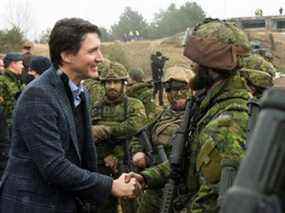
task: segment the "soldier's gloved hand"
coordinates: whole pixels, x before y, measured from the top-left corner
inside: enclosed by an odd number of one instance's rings
[[[95,125],[93,126],[92,127],[92,136],[95,141],[98,142],[105,140],[109,138],[111,134],[111,128],[107,126],[103,125]]]
[[[147,158],[145,154],[146,153],[141,152],[137,152],[137,153],[133,155],[132,160],[134,165],[138,167],[143,169],[147,167]]]
[[[104,159],[105,166],[111,168],[111,169],[114,174],[118,173],[118,159],[111,154],[107,156]]]

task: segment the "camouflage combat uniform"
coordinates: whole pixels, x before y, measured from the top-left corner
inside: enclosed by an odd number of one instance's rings
[[[114,103],[111,102],[104,97],[101,101],[97,102],[93,108],[92,113],[92,121],[93,125],[105,125],[111,128],[111,133],[110,140],[130,139],[139,129],[143,127],[146,121],[146,117],[145,110],[141,101],[124,95]],[[104,147],[104,154],[98,150],[98,159],[99,164],[103,162],[104,157],[110,154],[114,154],[118,158],[122,160],[124,156],[124,152],[122,144],[113,144],[109,146],[105,146],[105,143],[102,148]],[[100,148],[100,143],[97,147]]]
[[[20,77],[19,77],[11,71],[10,72],[7,68],[2,76],[1,74],[0,77],[0,101],[4,108],[5,115],[7,119],[8,126],[11,127],[12,119],[12,112],[14,108],[16,101],[17,98],[20,94],[24,87],[24,85],[21,81]]]
[[[170,106],[164,109],[148,127],[151,142],[155,151],[158,145],[162,145],[163,146],[167,156],[169,159],[172,145],[172,138],[175,132],[179,126],[183,115],[185,110],[185,104],[182,106],[177,106],[175,100],[186,100],[191,94],[189,86],[190,79],[193,75],[191,70],[181,66],[174,66],[167,69],[163,80],[164,84],[169,84],[170,86],[166,88],[166,92],[169,99],[170,94],[170,90],[175,90],[171,86],[171,84],[176,82],[183,83],[174,88],[179,93],[179,97],[176,99],[171,99]],[[145,190],[141,197],[139,199],[138,213],[159,212],[162,203],[161,199],[163,194],[162,191],[162,187],[157,189],[151,189]],[[154,158],[155,158],[157,162],[161,162],[161,159],[156,151]],[[133,148],[131,153],[135,154]],[[134,148],[138,151],[137,147]],[[134,142],[132,145],[134,146]]]
[[[255,91],[253,94],[256,98],[260,98],[265,90],[273,86],[273,78],[274,78],[276,74],[276,70],[274,66],[271,63],[267,61],[261,56],[257,54],[250,54],[249,56],[241,58],[239,61],[240,67],[242,67],[241,74],[246,80],[249,87],[253,87]]]
[[[129,87],[128,87],[126,92],[127,96],[135,98],[140,100],[144,105],[146,111],[146,115],[147,115],[149,121],[152,121],[161,110],[161,108],[155,104],[154,100],[153,100],[152,96],[153,90],[152,92],[152,87],[151,83],[145,82],[139,82]]]
[[[99,172],[105,174],[113,176],[119,176],[125,170],[129,160],[128,157],[128,144],[132,137],[139,129],[143,127],[146,122],[146,116],[144,107],[141,101],[133,98],[127,97],[124,93],[114,101],[109,100],[106,95],[100,100],[96,102],[92,110],[92,121],[93,125],[103,125],[110,128],[110,134],[108,140],[97,143],[98,162]],[[127,72],[123,65],[115,62],[111,62],[107,70],[100,74],[100,79],[102,83],[108,80],[122,80],[123,83],[127,78]],[[109,155],[111,155],[119,161],[118,172],[114,174],[114,171],[104,165],[104,158]],[[97,212],[117,212],[117,199],[113,197],[103,206]]]
[[[148,120],[150,123],[156,116],[158,114],[162,111],[162,108],[156,104],[152,96],[153,92],[153,85],[149,82],[144,82],[144,73],[142,69],[130,69],[129,74],[130,78],[133,83],[128,82],[128,86],[126,92],[127,96],[139,99],[144,104]]]
[[[241,58],[239,62],[240,66],[244,68],[241,69],[241,74],[245,79],[249,88],[250,88],[253,97],[250,98],[248,103],[249,113],[248,128],[247,143],[247,147],[248,145],[249,139],[254,129],[260,109],[260,99],[263,95],[264,91],[273,86],[273,79],[276,73],[276,70],[272,64],[264,59],[262,56],[255,54],[250,54],[249,56]]]
[[[173,135],[177,129],[181,121],[181,119],[184,113],[184,109],[182,110],[176,111],[168,107],[159,115],[157,120],[154,121],[151,125],[151,133],[153,145],[154,147],[158,145],[163,145],[165,151],[169,159],[171,147],[171,139]],[[144,192],[138,200],[138,213],[159,212],[162,202],[162,197],[163,193],[162,190],[162,186],[157,189],[148,189],[144,191]],[[160,160],[157,152],[154,157],[159,161]],[[138,147],[135,148],[138,150]]]
[[[87,89],[90,95],[91,101],[91,106],[94,107],[96,102],[100,100],[104,97],[105,93],[105,91],[104,87],[99,80],[93,79],[89,79],[84,81],[84,85]]]
[[[236,76],[213,87],[203,99],[200,106],[200,118],[197,122],[197,128],[194,134],[193,145],[189,154],[190,157],[188,166],[189,174],[186,178],[187,182],[187,188],[192,192],[196,192],[195,198],[191,208],[191,212],[204,212],[209,212],[212,207],[211,203],[215,203],[218,195],[217,190],[221,169],[219,165],[222,159],[231,159],[239,161],[243,157],[247,126],[248,115],[247,112],[247,101],[249,97],[248,91],[244,89],[245,83],[240,77]],[[143,172],[144,177],[147,179],[147,183],[152,186],[156,186],[161,184],[161,180],[169,175],[169,166],[165,163],[156,168],[149,169]],[[206,173],[205,177],[202,172]]]
[[[6,163],[8,159],[8,152],[10,144],[9,141],[10,136],[10,132],[12,125],[12,112],[15,106],[17,97],[19,96],[24,87],[20,79],[17,75],[7,69],[6,69],[3,75],[0,75],[0,108],[1,106],[3,111],[2,114],[2,119],[6,119],[5,121],[1,121],[2,125],[4,125],[1,130],[1,134],[2,134],[1,138],[2,140],[0,146],[0,177],[2,176],[2,172],[3,172],[6,166]]]
[[[247,102],[250,96],[245,80],[241,76],[236,61],[222,60],[232,58],[232,53],[236,57],[242,57],[244,53],[248,53],[249,49],[249,43],[245,34],[234,25],[230,23],[226,23],[215,20],[207,21],[197,26],[193,32],[188,38],[188,42],[186,48],[192,48],[190,53],[189,49],[184,50],[184,55],[199,64],[208,67],[215,67],[216,72],[220,71],[229,74],[227,77],[214,83],[211,87],[199,95],[199,106],[194,113],[195,129],[192,133],[191,140],[191,147],[187,147],[185,163],[186,167],[186,172],[184,173],[185,185],[188,190],[189,200],[184,206],[188,212],[196,213],[205,212],[218,212],[219,188],[222,182],[222,175],[225,162],[229,163],[237,167],[238,163],[243,157],[245,152],[246,134],[247,130],[248,114]],[[168,161],[156,167],[148,169],[142,173],[148,185],[152,187],[158,186],[164,183],[170,173],[170,167]],[[219,57],[223,57],[220,64],[219,58],[212,58],[203,54],[211,49],[213,55],[217,53],[215,48],[219,48],[221,44],[223,50],[233,48],[238,48],[237,52],[222,53]],[[202,43],[193,44],[193,41]],[[195,55],[200,48],[198,52],[202,55]]]

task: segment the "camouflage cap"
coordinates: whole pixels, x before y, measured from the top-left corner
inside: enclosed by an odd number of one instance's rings
[[[3,59],[4,65],[6,67],[8,67],[9,66],[11,62],[16,61],[16,62],[18,61],[22,61],[23,59],[23,55],[21,53],[15,52],[11,52],[7,53]]]
[[[245,33],[233,23],[214,19],[207,19],[201,24],[196,26],[188,36],[187,39],[186,46],[184,50],[184,55],[193,61],[201,65],[219,70],[233,70],[237,65],[237,59],[248,54],[250,50],[250,43]]]
[[[167,70],[166,68],[166,73],[165,71],[163,82],[167,82],[173,80],[186,82],[187,84],[189,83],[191,78],[193,78],[194,74],[192,70],[187,67],[183,65],[177,65],[170,67]]]
[[[130,77],[129,76],[127,69],[121,64],[117,62],[112,62],[112,61],[109,63],[105,63],[104,66],[105,66],[104,69],[101,70],[103,71],[102,74],[101,72],[99,77],[100,81],[115,80],[126,80]]]

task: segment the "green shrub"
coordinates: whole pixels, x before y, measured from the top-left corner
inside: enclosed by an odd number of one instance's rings
[[[19,28],[15,27],[12,28],[12,29],[0,31],[0,52],[7,53],[5,52],[15,51],[19,51],[21,48],[23,44],[24,40],[24,36],[22,32]]]

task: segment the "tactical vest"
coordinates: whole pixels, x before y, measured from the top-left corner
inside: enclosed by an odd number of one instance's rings
[[[152,142],[154,146],[160,145],[164,145],[167,153],[170,153],[172,144],[169,143],[171,143],[171,139],[181,122],[181,119],[184,113],[184,111],[180,111],[176,112],[169,108],[165,110],[164,110],[156,120],[153,124],[151,130],[151,136]]]
[[[123,111],[115,113],[116,111],[114,107],[121,105],[119,104],[112,106],[106,106],[106,104],[102,101],[97,102],[95,106],[92,110],[92,124],[95,125],[99,123],[97,122],[104,121],[112,121],[121,122],[125,121],[128,117],[129,111],[129,100],[127,96],[123,96],[122,98],[123,107]],[[115,152],[116,157],[124,161],[124,162],[128,161],[126,153],[128,152],[126,140],[128,140],[125,138],[110,138],[108,141],[100,143],[96,145],[98,156],[98,165],[103,164],[103,158],[109,154]]]
[[[123,112],[119,112],[121,113],[115,115],[114,113],[115,109],[113,112],[109,110],[114,108],[112,107],[106,107],[102,100],[100,101],[93,107],[91,115],[92,117],[92,121],[93,125],[96,125],[96,122],[103,120],[113,121],[122,122],[126,120],[128,116],[129,112],[129,100],[127,96],[124,96],[122,102],[123,100]]]

